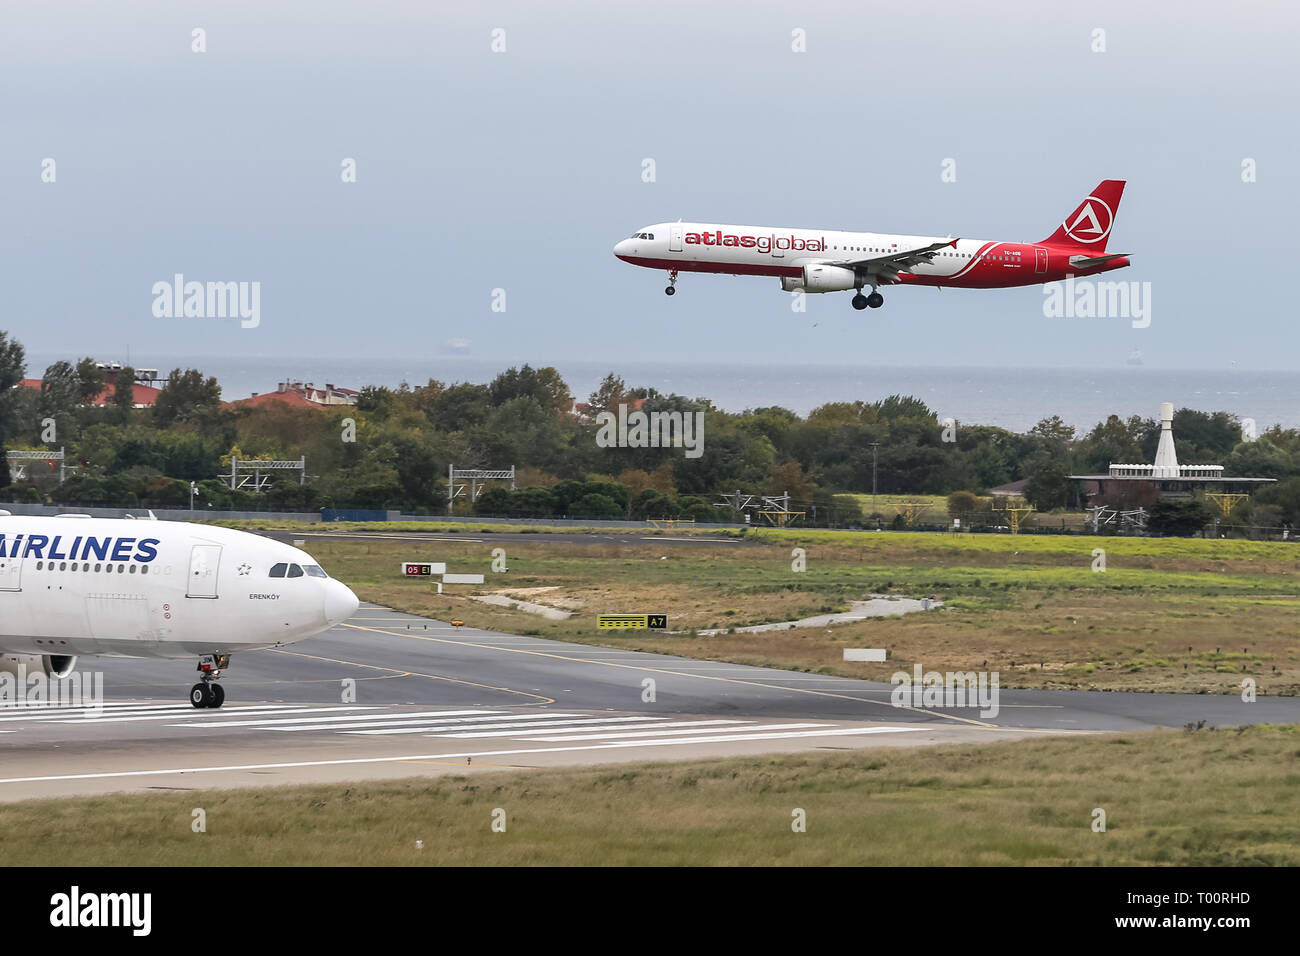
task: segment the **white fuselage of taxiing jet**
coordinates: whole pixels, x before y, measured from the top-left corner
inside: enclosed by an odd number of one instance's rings
[[[229,653],[290,643],[323,631],[353,614],[358,600],[345,585],[328,577],[309,554],[267,538],[230,529],[178,522],[90,518],[83,516],[29,517],[0,515],[0,651],[14,654],[119,656],[153,658],[179,658]]]

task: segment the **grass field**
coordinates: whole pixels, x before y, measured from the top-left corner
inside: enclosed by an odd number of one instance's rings
[[[29,863],[35,845],[43,861],[72,865],[828,865],[1300,865],[1300,729],[1262,726],[1238,730],[1159,731],[1128,735],[1026,740],[974,746],[873,750],[567,770],[491,772],[396,782],[31,801],[0,806],[0,865]],[[206,813],[206,833],[192,832],[193,809]],[[1096,809],[1105,811],[1106,832],[1093,832]],[[493,812],[504,811],[505,832],[492,831]],[[798,809],[804,813],[806,833],[791,829]]]
[[[1249,676],[1263,695],[1300,693],[1300,643],[1296,639],[1300,553],[1288,544],[1222,540],[862,533],[767,529],[750,532],[744,545],[657,546],[654,536],[629,536],[627,543],[580,544],[546,539],[509,542],[506,574],[491,573],[493,541],[400,542],[314,539],[309,547],[331,573],[353,586],[363,599],[413,612],[509,632],[704,658],[879,679],[919,662],[927,669],[998,670],[1003,686],[1235,693]],[[942,610],[835,626],[701,637],[691,631],[784,621],[841,610],[874,592],[937,597],[948,603]],[[485,586],[450,586],[439,596],[428,583],[400,577],[399,562],[413,559],[446,561],[452,571],[484,571]],[[600,613],[667,613],[674,633],[597,631],[594,617]],[[484,605],[470,596],[495,592],[576,612],[568,621],[552,621],[518,609]],[[844,647],[884,647],[890,652],[887,664],[844,663]],[[806,549],[806,572],[792,571],[792,548]],[[1105,550],[1105,572],[1094,571],[1097,547]]]

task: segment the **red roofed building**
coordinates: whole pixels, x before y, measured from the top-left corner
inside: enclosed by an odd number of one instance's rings
[[[256,394],[248,398],[230,402],[228,405],[246,407],[261,407],[269,404],[280,403],[295,407],[322,408],[326,407],[355,405],[359,394],[357,390],[335,387],[332,383],[320,388],[311,383],[293,382],[280,382],[276,391],[262,394]]]
[[[153,387],[136,383],[133,387],[133,406],[138,409],[150,408],[155,405],[161,390]],[[105,389],[93,398],[87,405],[94,407],[106,407],[112,405],[116,389],[114,384],[110,382]],[[42,379],[23,379],[18,386],[38,392],[42,389]]]

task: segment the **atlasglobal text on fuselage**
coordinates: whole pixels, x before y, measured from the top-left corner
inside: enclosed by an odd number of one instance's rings
[[[1125,184],[1122,180],[1105,180],[1047,238],[1037,243],[1008,242],[860,232],[682,222],[661,223],[644,227],[615,245],[614,254],[626,263],[669,272],[668,296],[674,294],[679,272],[694,272],[778,277],[783,291],[814,293],[855,291],[852,303],[857,310],[882,306],[881,285],[908,284],[953,288],[1002,288],[1040,284],[1110,271],[1130,265],[1128,254],[1105,252]]]

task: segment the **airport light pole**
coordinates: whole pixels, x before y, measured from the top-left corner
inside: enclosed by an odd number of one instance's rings
[[[872,442],[871,445],[873,452],[872,486],[873,508],[873,518],[878,516],[876,499],[877,493],[877,450],[880,442]]]

